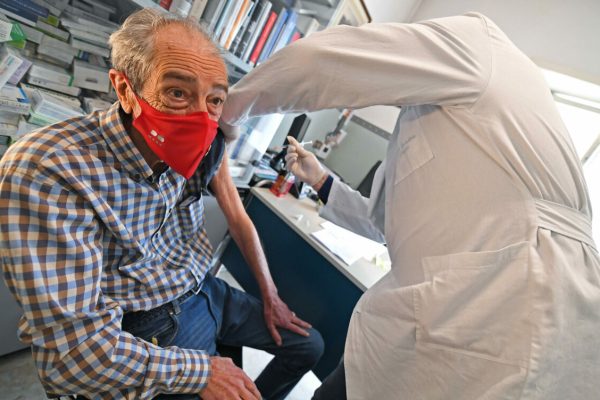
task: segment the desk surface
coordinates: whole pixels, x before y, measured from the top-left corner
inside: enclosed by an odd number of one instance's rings
[[[299,200],[289,194],[283,197],[277,197],[271,193],[268,189],[260,188],[253,188],[252,193],[256,198],[260,200],[308,243],[360,289],[364,291],[370,287],[388,272],[384,269],[363,258],[348,266],[313,237],[312,238],[311,233],[322,229],[320,224],[326,220],[318,216],[317,205],[311,200],[306,198]]]

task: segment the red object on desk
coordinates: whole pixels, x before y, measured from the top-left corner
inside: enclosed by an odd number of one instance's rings
[[[295,180],[295,177],[289,172],[285,173],[280,173],[270,189],[270,191],[278,197],[282,197],[286,195],[289,191]]]

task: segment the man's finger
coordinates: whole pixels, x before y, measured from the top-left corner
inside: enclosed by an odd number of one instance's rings
[[[281,347],[282,341],[281,337],[274,324],[270,323],[272,324],[268,324],[268,328],[270,332],[272,337],[277,345]]]
[[[246,379],[244,380],[246,389],[251,395],[251,399],[261,400],[262,397],[255,384],[250,378],[246,376]]]
[[[307,337],[311,335],[308,332],[297,325],[293,324],[295,323],[289,323],[285,328],[292,332],[293,332],[302,336],[303,336]]]
[[[294,314],[292,318],[292,322],[297,325],[303,328],[307,328],[306,329],[312,328],[312,325],[309,323],[301,319]]]
[[[240,393],[241,398],[245,400],[247,399],[250,400],[261,400],[261,395],[254,383],[247,375],[245,375],[244,380],[244,388],[240,388],[242,389]]]
[[[256,395],[247,389],[245,388],[241,388],[237,391],[239,392],[238,395],[240,399],[245,400],[260,400],[260,397],[256,397]]]

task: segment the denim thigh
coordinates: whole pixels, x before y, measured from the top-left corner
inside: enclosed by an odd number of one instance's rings
[[[171,302],[152,310],[127,313],[123,318],[122,329],[137,337],[162,347],[176,346],[181,348],[203,350],[210,355],[216,355],[217,322],[212,311],[205,293],[201,292],[189,297],[175,307]]]

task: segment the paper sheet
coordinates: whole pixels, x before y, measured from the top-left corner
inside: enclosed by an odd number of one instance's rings
[[[361,258],[364,258],[370,261],[379,255],[387,251],[386,247],[381,244],[354,233],[330,222],[325,222],[320,225],[324,229],[311,233],[315,238],[348,265],[352,264]]]

